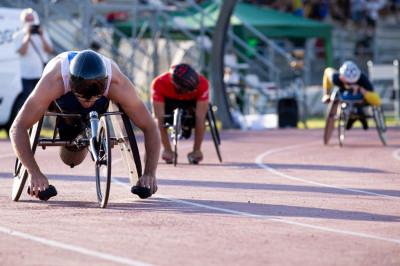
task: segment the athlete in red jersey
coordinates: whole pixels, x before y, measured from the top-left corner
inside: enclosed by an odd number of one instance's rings
[[[164,114],[172,114],[173,110],[178,107],[184,108],[193,113],[195,118],[194,125],[186,124],[187,128],[183,133],[185,138],[189,138],[191,133],[191,128],[195,126],[195,133],[193,151],[188,154],[189,163],[197,163],[203,159],[203,155],[201,151],[201,144],[203,139],[205,127],[204,128],[209,101],[209,85],[206,78],[199,74],[188,64],[179,64],[171,67],[170,71],[162,74],[154,79],[152,83],[152,101],[153,113],[158,124],[161,135],[161,141],[164,148],[162,155],[162,159],[169,163],[173,163],[174,153],[171,148],[171,145],[168,137],[167,130],[164,126],[165,123],[164,118]]]

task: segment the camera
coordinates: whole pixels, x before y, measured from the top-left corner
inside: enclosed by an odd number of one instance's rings
[[[30,31],[31,34],[39,34],[39,31],[40,25],[32,25]]]

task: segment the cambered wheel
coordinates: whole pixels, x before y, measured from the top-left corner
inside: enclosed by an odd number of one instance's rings
[[[27,171],[18,158],[17,157],[15,165],[14,178],[13,184],[12,199],[14,201],[18,201],[23,190],[28,176],[28,172]],[[38,144],[41,130],[43,122],[43,118],[42,118],[30,129],[29,129],[28,133],[30,137],[30,141],[31,145],[32,153],[35,154],[36,148]]]
[[[386,136],[386,125],[383,111],[381,107],[376,106],[372,106],[373,110],[373,116],[375,121],[378,134],[382,143],[382,144],[386,146],[387,141]]]
[[[333,131],[335,127],[335,122],[337,118],[337,112],[340,102],[339,100],[335,100],[330,102],[328,108],[326,116],[326,120],[324,132],[324,144],[327,145],[332,135]]]
[[[111,168],[112,164],[111,147],[112,147],[110,134],[110,130],[108,122],[105,116],[100,118],[98,130],[97,135],[97,150],[99,161],[95,162],[96,178],[96,184],[98,201],[101,208],[105,208],[108,202],[109,195],[110,191],[111,179]]]
[[[216,124],[215,116],[214,115],[211,105],[210,105],[207,111],[207,115],[206,118],[208,122],[209,128],[210,126],[210,131],[213,139],[217,154],[220,162],[222,162],[222,158],[219,146],[220,144],[220,138]]]
[[[137,181],[142,175],[142,168],[140,156],[138,146],[136,140],[131,122],[127,115],[124,113],[121,115],[114,115],[110,116],[112,123],[116,140],[117,140],[124,163],[127,170],[131,185],[136,185]],[[113,102],[111,102],[108,111],[113,112],[119,111],[124,112],[120,106]]]

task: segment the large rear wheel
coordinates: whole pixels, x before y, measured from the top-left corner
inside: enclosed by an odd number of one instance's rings
[[[124,163],[127,170],[129,179],[132,186],[136,185],[137,181],[142,175],[142,168],[140,156],[138,147],[134,133],[132,125],[130,120],[126,114],[120,106],[113,102],[111,102],[108,110],[111,112],[116,112],[120,111],[124,113],[121,115],[114,115],[110,116],[112,123],[116,140],[117,140]]]
[[[213,139],[217,154],[220,162],[222,162],[222,157],[221,152],[219,147],[220,143],[220,138],[217,127],[215,118],[211,105],[210,105],[207,111],[207,115],[206,118],[208,122],[209,128],[210,126],[210,131]]]
[[[98,201],[101,208],[105,208],[108,202],[109,195],[110,191],[111,179],[111,168],[112,164],[111,147],[112,147],[110,134],[110,130],[108,122],[105,116],[100,118],[98,130],[97,135],[97,152],[99,160],[98,162],[95,162],[96,178],[96,184]]]
[[[13,184],[12,199],[14,201],[18,201],[23,190],[27,179],[28,177],[28,173],[24,166],[22,164],[18,157],[16,160],[15,167]],[[35,154],[36,148],[38,144],[41,130],[43,122],[43,117],[30,129],[29,129],[28,133],[30,137],[30,141],[31,145],[32,153]]]
[[[326,120],[324,132],[324,144],[327,145],[332,135],[333,131],[335,127],[335,122],[337,119],[337,112],[340,102],[339,100],[334,100],[329,103],[326,116]]]
[[[372,106],[374,121],[375,119],[376,126],[378,133],[378,134],[383,145],[386,145],[387,141],[386,136],[386,125],[383,111],[381,107],[376,106]]]

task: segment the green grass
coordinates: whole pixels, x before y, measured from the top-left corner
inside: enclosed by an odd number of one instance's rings
[[[50,131],[50,129],[42,128],[41,135],[44,137],[52,137],[53,132],[52,128]],[[1,129],[3,130],[0,130],[0,139],[4,139],[7,138],[7,133],[5,129]]]
[[[321,117],[314,117],[316,118],[312,118],[308,119],[307,123],[308,129],[323,129],[325,126],[325,118]],[[387,127],[391,127],[396,126],[395,120],[394,116],[386,116],[385,118]],[[41,134],[42,136],[47,137],[52,137],[53,131],[54,130],[50,129],[43,128]],[[7,138],[6,130],[2,129],[1,131],[0,129],[0,139],[4,139]],[[361,127],[361,124],[358,120],[354,125],[355,128],[360,127]],[[303,123],[299,122],[298,124],[298,128],[300,129],[304,129],[304,127]],[[221,129],[221,125],[220,121],[217,121],[217,126],[219,130]],[[369,122],[370,127],[375,126],[375,123],[370,120],[370,124]]]
[[[325,126],[325,118],[323,117],[317,117],[315,118],[311,118],[307,120],[307,123],[308,129],[323,129]],[[387,127],[391,127],[396,126],[395,120],[394,116],[385,116],[386,125]],[[357,128],[362,126],[360,122],[358,121],[356,121],[353,127]],[[370,127],[375,126],[375,122],[370,119],[369,121],[369,125]],[[298,124],[298,128],[300,129],[304,129],[304,127],[303,123],[299,122]]]

